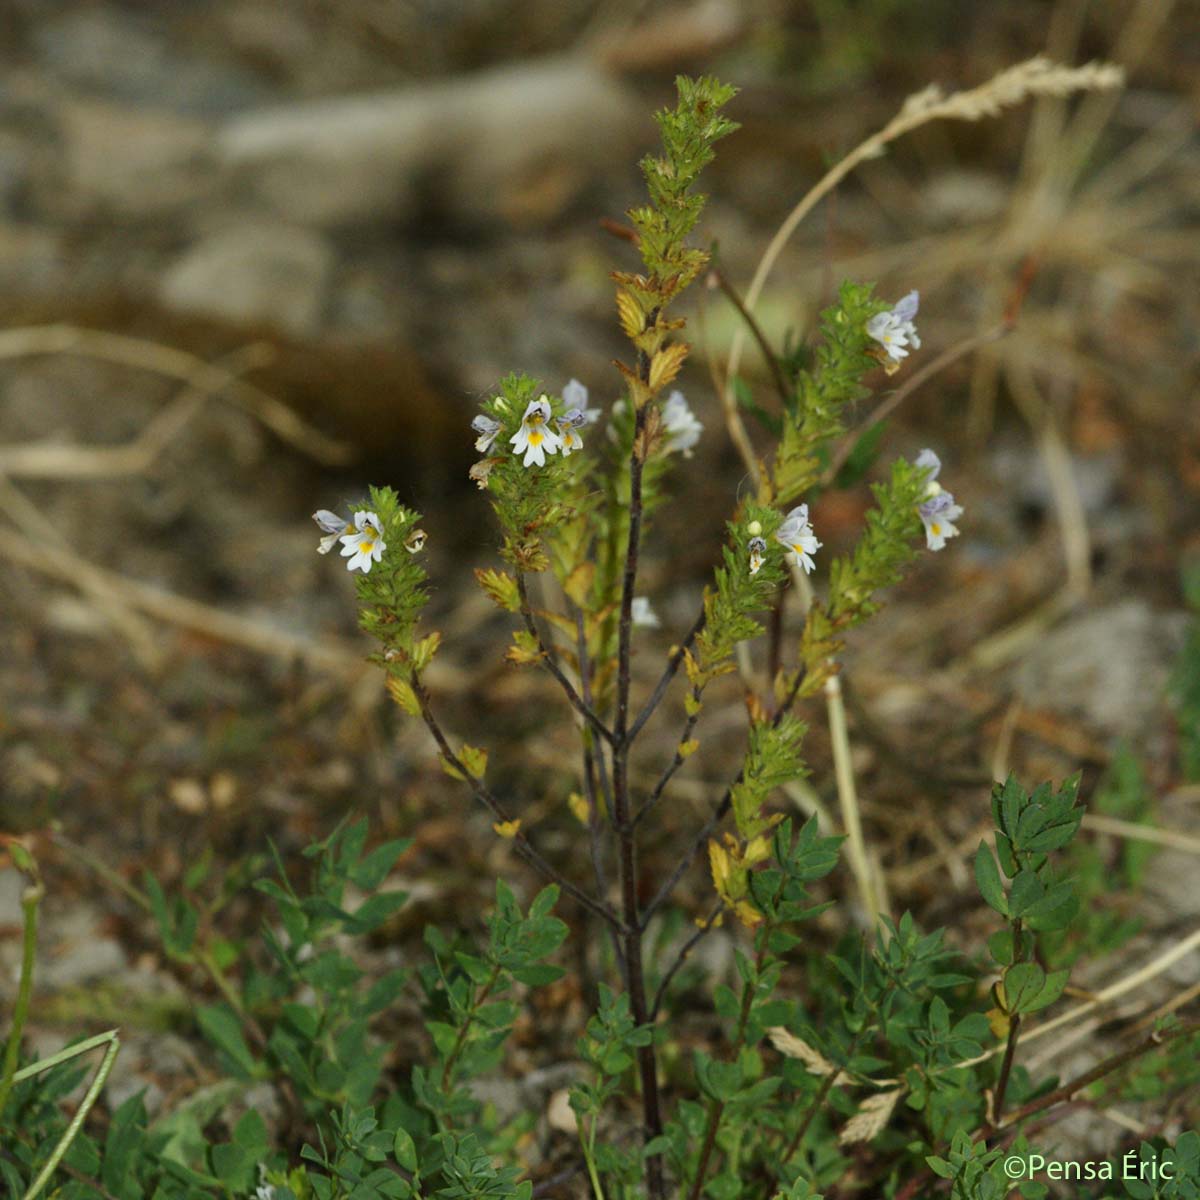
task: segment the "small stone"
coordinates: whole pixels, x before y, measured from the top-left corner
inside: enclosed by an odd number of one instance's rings
[[[1132,599],[1074,616],[1042,637],[1017,670],[1016,685],[1022,701],[1031,707],[1073,714],[1102,732],[1115,737],[1138,737],[1147,734],[1159,719],[1166,680],[1183,642],[1186,615],[1157,613],[1140,600]]]
[[[65,105],[60,117],[64,140],[64,158],[68,187],[68,206],[86,209],[97,209],[133,217],[154,217],[183,210],[186,205],[202,204],[213,195],[218,175],[207,151],[212,142],[208,124],[200,120],[158,112],[145,112],[91,102]]]
[[[172,307],[240,322],[272,324],[296,335],[316,333],[322,319],[326,289],[334,263],[334,251],[324,238],[310,230],[274,224],[246,222],[202,238],[165,272],[160,289],[161,298]]]
[[[115,939],[100,934],[96,928],[98,916],[95,910],[81,905],[70,908],[64,913],[45,923],[37,975],[39,987],[50,992],[63,990],[97,980],[106,980],[125,970],[127,965],[125,951]]]

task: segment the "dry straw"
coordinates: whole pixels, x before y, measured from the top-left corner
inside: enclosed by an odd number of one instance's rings
[[[1074,93],[1112,90],[1124,85],[1124,69],[1114,64],[1093,62],[1080,67],[1066,67],[1039,56],[1001,72],[977,88],[946,96],[936,84],[908,97],[893,120],[859,145],[829,171],[790,212],[777,231],[760,260],[743,302],[751,310],[760,296],[768,276],[788,240],[809,212],[861,163],[881,155],[890,142],[936,119],[975,121],[1000,115],[1003,111],[1033,97],[1064,97]],[[740,329],[734,335],[726,367],[723,400],[729,430],[753,479],[758,480],[758,464],[738,412],[732,381],[738,369],[745,344],[745,332]]]

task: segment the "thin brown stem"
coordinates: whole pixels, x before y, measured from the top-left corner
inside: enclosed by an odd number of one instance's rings
[[[454,1044],[444,1064],[440,1084],[442,1091],[446,1090],[452,1076],[453,1069],[465,1045],[468,1034],[474,1022],[474,1014],[485,1002],[495,986],[500,976],[501,966],[495,965],[474,1004],[470,1013],[460,1027]]]
[[[811,1103],[783,1153],[781,1164],[787,1164],[800,1146],[812,1122],[824,1103],[837,1080],[840,1072],[836,1068],[825,1075]],[[849,1043],[846,1056],[847,1061],[852,1057],[857,1047],[858,1034]]]
[[[602,836],[605,825],[600,809],[600,799],[602,794],[606,802],[605,812],[611,816],[610,790],[603,746],[595,746],[586,730],[582,733],[583,752],[583,777],[588,809],[588,825],[590,852],[599,896],[606,901],[609,891]],[[577,638],[577,657],[582,698],[590,708],[593,704],[590,662],[583,611],[576,606],[574,610]],[[623,947],[615,929],[610,926],[609,930],[615,957],[623,979],[626,977]],[[601,782],[601,790],[597,790],[597,775]]]
[[[716,286],[735,308],[753,337],[770,370],[777,393],[785,410],[791,405],[793,398],[793,390],[786,381],[778,358],[775,354],[758,322],[748,308],[739,294],[718,266],[711,266],[709,273],[710,286]]]
[[[1031,1101],[1017,1109],[997,1125],[1000,1130],[1006,1129],[1035,1114],[1060,1103],[1073,1100],[1078,1092],[1144,1056],[1178,1039],[1200,1033],[1200,1021],[1194,1021],[1170,1031],[1152,1033],[1145,1039],[1133,1047],[1109,1057],[1093,1068],[1051,1092]]]
[[[665,668],[653,692],[629,729],[628,739],[631,743],[638,735],[643,727],[656,710],[686,655],[706,624],[706,613],[702,610],[683,640],[672,652]]]
[[[625,970],[632,1014],[636,1025],[646,1025],[650,1019],[646,993],[637,885],[637,851],[635,826],[631,820],[628,762],[630,748],[629,715],[632,607],[637,575],[643,511],[642,498],[643,446],[646,411],[644,404],[636,413],[630,464],[630,498],[628,535],[622,584],[618,633],[616,707],[612,758],[613,825],[617,837],[624,940]],[[653,1043],[638,1047],[637,1059],[641,1084],[645,1142],[649,1142],[663,1133],[655,1053]],[[646,1159],[647,1185],[651,1200],[661,1200],[666,1195],[661,1156],[656,1154]],[[639,374],[647,379],[649,366],[644,354],[639,354]]]
[[[651,1007],[651,1020],[655,1020],[668,989],[675,976],[685,963],[696,945],[713,929],[725,910],[726,906],[724,901],[720,901],[682,946],[671,965],[663,976],[657,989]]]
[[[696,1171],[687,1200],[699,1200],[704,1185],[708,1167],[725,1107],[725,1102],[714,1099],[710,1104],[707,1123],[703,1137]],[[743,1041],[752,1006],[755,988],[747,979],[743,984],[742,1000],[733,1045],[740,1046]],[[770,935],[764,926],[757,934],[757,945],[754,966],[754,979],[761,973]]]
[[[588,806],[591,853],[598,888],[602,896],[607,895],[607,879],[603,861],[601,839],[602,825],[600,809],[600,795],[597,788],[597,757],[603,770],[603,750],[598,757],[589,737],[584,736],[583,740],[583,782]],[[577,634],[577,659],[579,666],[581,696],[590,708],[592,704],[590,668],[583,611],[576,607],[574,611]]]
[[[644,909],[641,920],[643,931],[656,911],[662,906],[682,877],[706,845],[710,836],[719,825],[731,807],[733,789],[742,781],[744,771],[740,771],[726,790],[712,815],[702,828],[687,851],[667,879]],[[773,726],[778,725],[794,703],[805,674],[804,670],[800,668],[783,703],[772,718]]]
[[[700,715],[699,704],[702,690],[694,687],[691,693],[695,708],[693,712],[688,715],[673,758],[664,770],[648,798],[642,804],[633,818],[635,828],[655,806],[672,778],[688,756],[684,751],[691,738]]]
[[[1021,1014],[1018,1012],[1011,1015],[1006,1046],[999,1073],[992,1106],[991,1124],[997,1124],[1001,1121],[1006,1093],[1014,1061],[1021,1025]],[[1020,918],[1012,920],[1013,965],[1023,961],[1023,922]]]
[[[612,745],[615,735],[584,700],[558,665],[552,652],[543,639],[536,623],[529,596],[524,572],[517,571],[517,581],[521,614],[527,630],[535,642],[542,656],[542,664],[560,685],[570,703],[594,731]]]
[[[507,811],[498,799],[481,780],[473,777],[453,750],[432,711],[429,694],[417,675],[413,673],[408,680],[418,700],[422,716],[440,751],[444,761],[462,776],[468,783],[476,797],[500,824],[508,825],[512,823]],[[626,932],[623,923],[604,901],[596,899],[565,877],[534,848],[524,833],[518,830],[511,839],[518,854],[531,866],[587,910],[621,932]]]

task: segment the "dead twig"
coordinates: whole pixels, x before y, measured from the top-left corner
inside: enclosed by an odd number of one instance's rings
[[[272,656],[290,660],[298,659],[315,667],[341,675],[358,675],[366,668],[361,647],[341,640],[296,634],[235,615],[153,585],[128,579],[89,562],[71,551],[36,543],[16,532],[0,529],[0,555],[52,578],[80,587],[103,589],[129,607],[171,625]]]
[[[143,339],[63,324],[14,328],[0,332],[0,360],[42,355],[73,354],[136,368],[179,380],[205,396],[220,396],[253,416],[281,439],[320,463],[342,466],[355,458],[355,449],[316,430],[282,402],[238,377],[235,372],[176,348]]]
[[[175,400],[152,418],[132,441],[124,445],[91,447],[46,443],[0,446],[0,472],[12,478],[54,479],[59,480],[106,479],[145,473],[200,411],[209,393],[189,385]],[[265,343],[253,343],[218,361],[217,366],[237,377],[266,365],[274,356],[274,350]]]

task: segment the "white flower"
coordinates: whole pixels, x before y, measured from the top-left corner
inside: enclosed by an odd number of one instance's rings
[[[322,537],[318,545],[318,552],[323,555],[328,553],[339,538],[349,526],[349,522],[329,510],[319,510],[312,514],[312,518],[326,536]]]
[[[471,428],[480,435],[475,442],[475,449],[481,453],[486,453],[490,448],[501,428],[501,424],[483,414],[479,414],[472,421]]]
[[[794,565],[802,567],[806,573],[810,573],[816,568],[812,556],[823,544],[816,539],[808,517],[808,506],[804,504],[791,509],[776,534],[776,540],[787,548],[787,560]]]
[[[355,532],[341,536],[340,540],[343,545],[341,556],[350,558],[346,565],[348,570],[361,569],[364,574],[369,573],[373,562],[379,562],[387,545],[382,538],[382,527],[378,516],[373,512],[363,510],[354,515]]]
[[[588,407],[589,392],[587,387],[576,379],[571,378],[562,390],[562,399],[567,409],[578,409],[585,419],[584,423],[590,425],[595,424],[600,420],[601,410],[597,407]]]
[[[762,567],[767,544],[761,536],[753,536],[749,543],[749,572],[751,576],[756,575]],[[755,521],[752,526],[760,524]]]
[[[632,625],[648,628],[658,628],[661,624],[660,619],[654,611],[647,596],[633,598],[631,610]]]
[[[535,463],[539,466],[545,465],[545,453],[556,454],[561,447],[561,437],[546,426],[552,414],[548,398],[544,395],[538,399],[530,401],[523,417],[520,429],[510,439],[516,455],[524,454],[523,464],[526,468]]]
[[[909,344],[916,350],[921,344],[914,322],[919,306],[919,293],[914,290],[904,296],[891,310],[879,313],[868,321],[866,328],[868,334],[882,345],[891,363],[898,363],[909,354]]]
[[[938,457],[931,449],[925,449],[917,457],[914,465],[927,471],[925,499],[918,507],[918,513],[924,525],[928,549],[935,551],[941,550],[948,539],[958,536],[959,532],[954,523],[963,515],[964,509],[955,502],[953,495],[942,488],[936,480],[942,466]]]
[[[954,523],[963,515],[964,509],[955,502],[952,494],[943,491],[919,507],[918,511],[925,528],[928,549],[935,551],[941,550],[949,538],[957,537],[960,532]]]
[[[669,395],[662,408],[663,427],[667,435],[666,452],[680,451],[687,457],[691,457],[691,449],[698,442],[703,426],[691,411],[682,392],[674,389]]]
[[[589,423],[585,414],[579,408],[572,408],[561,416],[555,419],[554,423],[562,442],[561,452],[564,458],[569,456],[572,451],[583,449],[583,441],[576,430]]]

